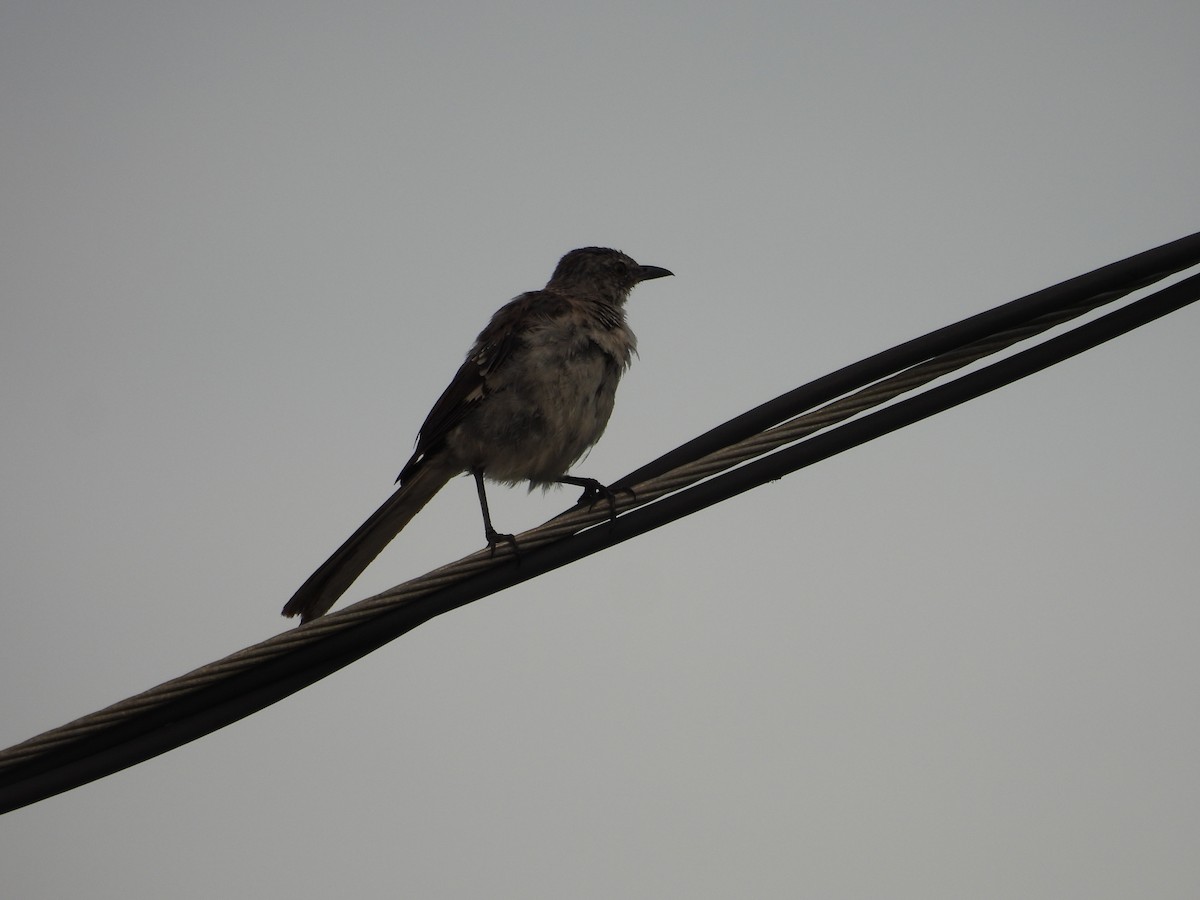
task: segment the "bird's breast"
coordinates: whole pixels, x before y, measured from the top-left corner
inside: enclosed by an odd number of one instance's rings
[[[484,399],[449,438],[453,451],[470,465],[481,466],[491,480],[515,483],[528,480],[536,484],[551,483],[561,476],[601,437],[613,410],[618,382],[634,350],[634,339],[627,327],[597,328],[570,322],[557,322],[539,331],[531,331],[501,369],[489,375],[484,385]]]

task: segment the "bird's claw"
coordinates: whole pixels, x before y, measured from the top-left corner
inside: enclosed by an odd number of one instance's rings
[[[499,533],[489,526],[486,528],[485,533],[490,557],[494,558],[497,546],[500,541],[505,542],[511,546],[514,554],[519,560],[520,556],[520,549],[514,535],[513,534]]]
[[[631,488],[622,486],[611,488],[594,479],[585,479],[584,490],[576,505],[587,504],[590,512],[602,498],[608,503],[610,516],[610,520],[615,520],[617,513],[617,504],[618,494],[626,494],[632,499],[636,500],[636,494]]]

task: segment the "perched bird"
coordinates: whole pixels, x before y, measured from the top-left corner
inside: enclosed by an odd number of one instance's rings
[[[499,309],[477,339],[460,369],[421,425],[415,452],[398,477],[399,488],[299,589],[283,609],[283,616],[300,616],[303,623],[324,614],[382,550],[453,476],[470,471],[476,482],[488,545],[493,551],[500,539],[516,545],[512,535],[495,532],[488,509],[483,479],[511,485],[529,481],[531,486],[579,485],[595,496],[610,495],[597,480],[568,476],[569,469],[600,438],[613,410],[616,387],[636,348],[636,339],[626,322],[624,305],[632,288],[640,282],[674,274],[661,267],[641,265],[620,251],[592,246],[570,251],[560,260],[545,288],[518,296]]]

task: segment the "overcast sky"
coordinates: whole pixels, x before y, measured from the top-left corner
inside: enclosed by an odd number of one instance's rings
[[[608,480],[781,391],[946,323],[1200,229],[1199,4],[1187,2],[740,3],[512,4],[24,2],[0,7],[0,515],[6,612],[0,639],[0,747],[25,739],[290,627],[277,612],[296,587],[387,495],[425,414],[494,308],[544,283],[560,254],[579,245],[613,245],[677,275],[636,289],[628,309],[641,346],[605,438],[576,473]],[[1200,309],[1189,308],[1042,374],[558,572],[446,615],[268,710],[155,760],[0,818],[0,872],[12,898],[410,897],[415,898],[1194,898],[1200,891],[1200,609],[1198,588]],[[350,591],[356,600],[479,548],[481,532],[472,484],[456,479]],[[492,510],[501,530],[523,530],[560,511],[576,495],[495,489]]]

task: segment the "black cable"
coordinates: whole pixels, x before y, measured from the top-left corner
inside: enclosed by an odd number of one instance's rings
[[[505,563],[310,642],[300,642],[289,651],[194,690],[182,691],[161,703],[10,764],[0,765],[0,812],[15,809],[143,761],[247,716],[326,676],[433,617],[626,540],[801,468],[1022,378],[1199,299],[1200,275],[1196,275],[1032,348],[908,399],[849,421],[738,468],[619,516],[616,520],[523,554],[519,564]],[[1128,292],[1130,280],[1105,285],[1092,281],[1083,293]],[[1148,256],[1143,254],[1104,269],[1123,279],[1135,279],[1131,262]],[[1178,242],[1148,253],[1158,259],[1156,271],[1166,273],[1162,251],[1182,245]],[[833,374],[851,372],[893,352],[889,351]],[[1200,235],[1189,239],[1192,254],[1200,257]],[[961,340],[980,338],[977,330],[967,329],[958,335]],[[1028,319],[1032,314],[1026,309],[1016,321]]]
[[[1113,300],[1200,262],[1200,231],[1038,291],[908,341],[805,384],[740,415],[691,440],[614,482],[618,486],[628,486],[653,478],[877,380],[938,355],[1057,310],[1087,302],[1091,298],[1107,295],[1106,300]]]
[[[635,530],[628,538],[712,505],[948,409],[1044,369],[1181,308],[1200,299],[1200,273],[1041,344],[908,399],[853,420],[712,479],[619,517],[615,524],[620,531],[622,524]]]

